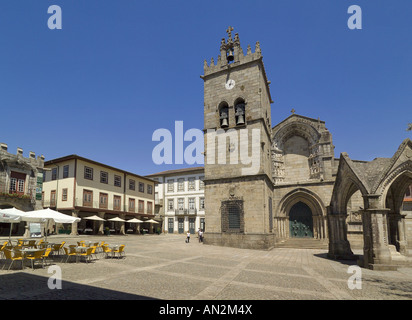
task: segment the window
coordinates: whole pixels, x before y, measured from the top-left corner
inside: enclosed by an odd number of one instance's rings
[[[129,190],[135,190],[135,180],[131,179],[129,179]]]
[[[120,211],[121,209],[121,196],[118,196],[114,195],[113,204],[113,210],[115,210]]]
[[[56,190],[52,190],[50,196],[50,205],[51,207],[55,207],[56,205]]]
[[[189,198],[188,201],[189,206],[189,210],[194,210],[195,208],[195,198]]]
[[[62,201],[67,201],[68,197],[68,190],[69,189],[65,188],[63,189],[62,190]]]
[[[108,184],[108,172],[102,171],[100,171],[100,182],[106,184]]]
[[[24,185],[25,181],[22,179],[18,179],[18,186],[17,191],[20,193],[24,193]]]
[[[63,165],[63,178],[68,178],[69,176],[69,165],[65,165],[64,167]]]
[[[93,204],[93,192],[88,190],[83,190],[83,206],[92,206]]]
[[[149,202],[148,200],[147,205],[147,214],[152,214],[152,210],[153,206],[152,202]]]
[[[114,176],[114,186],[121,187],[121,176],[115,175]]]
[[[184,208],[184,198],[178,198],[178,210],[183,210]]]
[[[135,212],[135,199],[133,198],[129,198],[129,210],[127,211],[131,212]]]
[[[201,210],[204,210],[205,208],[205,199],[206,198],[202,197],[200,199],[200,206],[199,206]]]
[[[174,209],[174,199],[168,199],[168,211],[173,211]]]
[[[56,180],[57,178],[57,168],[52,168],[52,173],[51,180]]]
[[[200,176],[199,179],[199,190],[203,190],[204,188],[204,176]]]
[[[139,200],[138,205],[138,212],[140,213],[144,213],[144,202],[143,200]]]
[[[92,168],[85,166],[84,169],[84,178],[89,180],[93,180],[93,168]]]
[[[188,179],[188,190],[195,190],[195,178],[193,177],[189,178]]]
[[[99,198],[99,208],[103,208],[104,209],[108,208],[108,194],[106,193],[100,193]]]
[[[147,193],[149,194],[153,194],[153,186],[151,185],[147,185]]]
[[[179,178],[178,181],[178,191],[184,191],[184,180],[186,179],[182,178]]]
[[[10,181],[10,192],[14,192],[18,189],[16,187],[17,185],[17,179],[15,178],[11,178]]]
[[[227,201],[222,201],[221,211],[222,217],[222,232],[239,233],[244,233],[244,221],[243,200],[229,200]]]
[[[144,183],[140,182],[139,183],[139,192],[144,192]]]
[[[169,179],[168,181],[167,179],[168,188],[168,192],[174,192],[174,179]]]

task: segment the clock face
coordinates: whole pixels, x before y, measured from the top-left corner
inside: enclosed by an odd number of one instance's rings
[[[229,79],[226,83],[225,85],[226,89],[231,90],[233,87],[234,89],[235,83],[236,82],[232,79]]]

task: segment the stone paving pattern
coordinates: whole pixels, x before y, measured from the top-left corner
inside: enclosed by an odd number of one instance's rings
[[[92,263],[55,263],[62,267],[62,290],[50,290],[46,284],[51,274],[39,264],[34,270],[28,266],[22,271],[19,263],[15,263],[14,270],[0,270],[0,299],[58,300],[85,299],[101,300],[112,299],[130,300],[142,299],[193,300],[365,300],[399,300],[412,299],[412,268],[400,268],[396,271],[377,271],[362,269],[362,290],[349,290],[347,282],[349,277],[348,268],[352,261],[334,261],[326,258],[327,250],[278,248],[269,251],[242,249],[204,245],[193,235],[189,244],[185,243],[185,235],[138,235],[116,236],[49,236],[49,241],[58,243],[64,240],[68,244],[74,244],[80,240],[105,241],[111,244],[125,244],[126,259],[107,259],[101,258]]]

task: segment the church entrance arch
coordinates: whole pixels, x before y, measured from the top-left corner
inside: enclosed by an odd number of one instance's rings
[[[298,202],[292,206],[289,213],[289,217],[290,237],[295,238],[313,238],[313,219],[312,212],[308,205],[302,202]]]

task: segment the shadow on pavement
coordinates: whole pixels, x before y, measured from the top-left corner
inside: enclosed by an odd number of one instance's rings
[[[0,300],[83,300],[158,300],[154,298],[131,294],[118,291],[95,287],[76,283],[62,280],[60,287],[56,279],[20,272],[15,273],[0,275]],[[50,289],[48,285],[50,279],[51,287],[58,287],[54,289]]]

